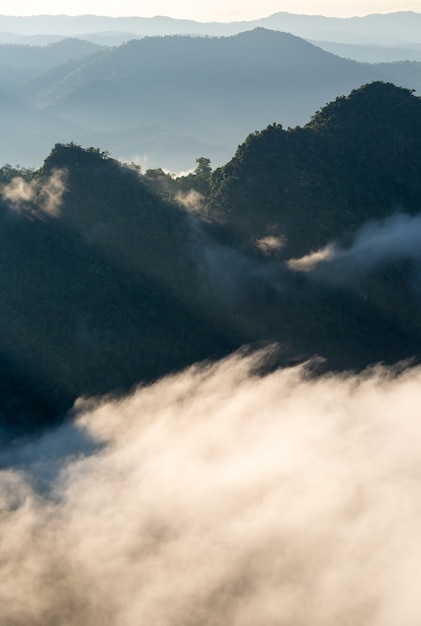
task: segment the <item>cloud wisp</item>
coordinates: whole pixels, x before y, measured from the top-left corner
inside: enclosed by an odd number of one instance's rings
[[[272,235],[268,235],[257,240],[256,242],[256,246],[264,255],[269,256],[275,256],[280,253],[285,245],[286,239],[285,237]]]
[[[67,188],[67,172],[63,169],[54,169],[50,176],[27,182],[21,177],[14,177],[11,182],[3,188],[2,193],[3,198],[11,204],[16,210],[26,212],[38,216],[45,214],[52,217],[58,217],[63,195]]]
[[[351,246],[347,248],[342,247],[337,243],[330,243],[325,248],[311,253],[299,259],[291,259],[286,263],[290,269],[299,272],[313,272],[320,277],[343,282],[353,276],[362,274],[374,270],[384,263],[402,259],[421,260],[421,215],[411,216],[404,214],[396,214],[382,221],[373,221],[368,223],[357,233]]]
[[[359,376],[333,376],[309,380],[304,367],[279,370],[261,378],[254,374],[262,356],[235,356],[215,365],[195,368],[140,389],[127,399],[99,403],[79,402],[76,423],[58,428],[47,440],[7,453],[0,476],[0,602],[3,623],[18,626],[53,624],[127,626],[149,623],[159,626],[203,624],[329,626],[356,624],[367,626],[419,625],[419,601],[421,497],[420,437],[421,369],[401,371],[374,369]],[[35,476],[50,460],[56,467],[56,478],[38,483]]]

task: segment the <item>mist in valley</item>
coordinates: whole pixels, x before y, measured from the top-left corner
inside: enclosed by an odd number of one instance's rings
[[[419,55],[418,14],[340,20],[280,13],[254,22],[207,25],[189,21],[56,16],[0,19],[0,103],[3,137],[0,157],[0,341],[0,626],[133,626],[146,623],[156,626],[255,626],[419,625],[420,526],[421,251],[421,116],[419,67],[405,52]]]
[[[20,625],[55,623],[128,625],[150,620],[158,625],[231,622],[241,626],[257,622],[298,625],[352,623],[388,626],[402,620],[411,625],[418,622],[419,529],[419,438],[420,368],[373,368],[358,375],[332,375],[313,379],[305,366],[280,370],[262,377],[255,373],[267,355],[262,352],[247,356],[240,353],[218,363],[198,366],[140,389],[122,400],[78,401],[70,422],[36,440],[3,453],[0,483],[1,519],[0,593],[3,623]]]

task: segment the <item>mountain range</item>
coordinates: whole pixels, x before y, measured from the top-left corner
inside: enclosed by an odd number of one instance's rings
[[[2,288],[0,342],[2,385],[0,400],[4,436],[21,434],[64,415],[78,396],[125,392],[137,383],[149,381],[203,359],[213,359],[246,345],[278,344],[271,366],[296,363],[318,355],[320,370],[360,369],[379,361],[391,363],[405,359],[421,359],[420,273],[421,137],[421,100],[409,91],[381,81],[365,85],[319,109],[306,126],[285,130],[277,123],[250,135],[227,164],[213,171],[205,158],[200,160],[194,174],[176,179],[160,170],[157,177],[122,164],[95,148],[84,149],[76,144],[57,144],[38,171],[15,170],[8,165],[1,168],[1,227],[0,282]]]
[[[346,43],[385,44],[420,43],[421,21],[421,13],[405,11],[382,14],[374,14],[363,17],[340,18],[293,14],[282,11],[258,20],[225,23],[209,22],[202,22],[158,16],[152,18],[132,17],[122,17],[116,18],[92,15],[69,16],[63,15],[47,16],[17,17],[0,15],[0,32],[21,36],[25,35],[34,36],[41,34],[52,36],[88,36],[104,33],[109,35],[120,32],[130,39],[134,37],[173,35],[230,36],[259,27],[288,32],[307,39],[325,40]]]
[[[65,63],[70,60],[78,59],[100,49],[101,47],[88,41],[72,38],[65,38],[45,46],[10,44],[6,44],[0,45],[0,76],[8,79],[18,84],[53,67]]]
[[[174,172],[193,168],[196,157],[206,154],[216,166],[226,161],[251,130],[262,128],[273,121],[291,127],[306,123],[314,111],[336,96],[373,80],[386,80],[411,89],[419,88],[421,75],[418,63],[365,64],[338,57],[290,34],[258,28],[235,36],[216,38],[194,37],[149,37],[112,48],[87,47],[86,43],[76,40],[58,43],[30,52],[31,48],[0,47],[0,56],[5,61],[0,73],[0,108],[3,112],[3,142],[0,160],[36,167],[53,142],[75,141],[87,145],[99,145],[121,160],[141,163],[144,168],[163,167]],[[54,64],[61,54],[69,58],[64,63]]]

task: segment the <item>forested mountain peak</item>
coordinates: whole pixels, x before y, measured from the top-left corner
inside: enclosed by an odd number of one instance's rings
[[[354,90],[347,96],[338,97],[318,111],[312,118],[307,127],[315,130],[324,128],[329,129],[335,128],[345,130],[347,126],[358,124],[359,126],[363,125],[366,129],[381,126],[384,133],[384,125],[399,125],[403,124],[409,129],[414,124],[420,124],[421,100],[413,95],[413,90],[399,87],[389,82],[375,81],[364,85]]]
[[[304,254],[342,236],[351,229],[357,229],[365,220],[382,218],[400,209],[410,213],[418,213],[421,200],[421,186],[419,174],[421,167],[421,100],[408,90],[387,83],[375,82],[363,86],[323,107],[306,126],[285,130],[278,124],[272,124],[262,131],[251,134],[239,148],[233,159],[225,166],[214,172],[209,212],[215,211],[245,245],[267,234],[275,226],[286,238],[282,253],[286,257]]]
[[[228,164],[213,171],[206,157],[199,158],[195,173],[180,180],[160,171],[141,173],[139,168],[124,165],[97,148],[83,148],[75,143],[55,145],[40,171],[21,173],[6,167],[2,184],[0,267],[2,328],[0,334],[0,373],[25,405],[37,401],[41,417],[68,408],[77,396],[121,390],[202,359],[217,357],[245,344],[277,340],[283,347],[280,363],[295,362],[318,354],[327,359],[327,368],[363,367],[379,360],[393,361],[414,356],[421,359],[421,323],[418,294],[411,282],[419,256],[418,230],[421,201],[421,114],[419,98],[407,90],[377,82],[361,87],[323,107],[306,126],[285,130],[277,123],[249,135]],[[321,255],[336,255],[338,261],[324,264],[324,273],[297,271],[295,266],[321,249]],[[351,248],[369,222],[371,237],[380,232],[382,251],[373,256],[370,246]],[[6,390],[0,391],[0,413],[12,395]],[[189,199],[199,205],[193,214],[183,208]],[[168,186],[160,196],[156,194],[161,177]],[[28,423],[24,412],[15,419]]]
[[[94,166],[95,167],[101,164],[105,164],[109,167],[110,164],[115,162],[109,158],[106,162],[107,153],[101,151],[100,149],[91,147],[86,149],[73,142],[66,144],[57,143],[46,158],[41,169],[41,173],[50,173],[54,168],[71,167],[79,167],[86,168]]]

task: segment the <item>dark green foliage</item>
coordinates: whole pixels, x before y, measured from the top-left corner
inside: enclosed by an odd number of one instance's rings
[[[264,131],[250,135],[240,147],[232,161],[214,172],[208,212],[218,216],[244,245],[251,248],[255,239],[264,236],[274,229],[286,237],[284,257],[300,256],[354,230],[368,219],[384,217],[400,210],[410,213],[418,212],[421,205],[421,101],[408,90],[386,83],[376,82],[359,88],[346,97],[338,98],[319,111],[305,127],[284,130],[277,123],[267,127]]]
[[[177,192],[177,183],[173,177],[160,168],[156,169],[148,169],[145,173],[142,180],[143,182],[150,190],[164,198],[173,200]]]
[[[202,359],[219,357],[246,344],[256,345],[275,341],[282,345],[276,365],[292,364],[317,354],[325,358],[325,369],[363,368],[380,360],[389,363],[408,358],[421,359],[420,264],[416,259],[384,260],[381,264],[335,282],[292,271],[283,260],[304,255],[336,239],[346,246],[360,226],[373,219],[382,219],[398,211],[419,215],[421,204],[421,101],[409,91],[384,83],[373,83],[335,100],[315,114],[307,127],[284,130],[278,123],[250,135],[227,165],[212,172],[209,159],[200,156],[195,172],[177,180],[160,169],[140,173],[139,168],[122,165],[97,148],[84,149],[75,143],[56,145],[38,172],[2,167],[3,190],[16,174],[23,176],[35,191],[35,199],[17,205],[3,197],[0,212],[0,432],[13,436],[30,430],[66,411],[78,396],[121,392]],[[53,177],[61,176],[65,187],[57,215],[42,210],[43,189]],[[188,214],[175,199],[191,190],[200,191],[208,203],[201,213]],[[271,257],[258,243],[259,238],[276,237],[285,244]]]
[[[227,165],[213,172],[207,214],[220,224],[213,231],[222,243],[237,246],[271,269],[274,262],[266,260],[257,244],[261,237],[274,236],[282,238],[283,246],[277,253],[276,261],[300,257],[337,240],[346,246],[362,225],[374,219],[382,219],[397,212],[419,214],[421,204],[421,101],[408,90],[384,83],[372,83],[354,91],[347,97],[338,98],[318,112],[306,127],[284,130],[278,123],[250,135]],[[418,293],[412,276],[419,276],[419,267],[394,262],[335,287],[309,280],[304,276],[284,275],[272,293],[270,287],[250,295],[254,308],[250,316],[263,322],[265,336],[279,341],[293,350],[293,354],[304,356],[319,354],[327,358],[327,367],[362,367],[377,361],[393,362],[400,359],[421,356],[421,319]]]
[[[25,168],[18,165],[14,166],[14,167],[9,164],[5,164],[4,166],[0,167],[0,186],[6,184],[10,183],[13,178],[19,177],[23,178],[27,182],[33,178],[35,171],[33,168]]]
[[[146,188],[138,172],[123,167],[100,151],[70,144],[55,146],[38,175],[40,182],[48,181],[48,175],[64,167],[67,172],[67,187],[58,217],[38,216],[2,204],[0,208],[0,286],[3,296],[0,302],[0,353],[10,380],[10,393],[5,393],[3,405],[9,406],[16,389],[23,389],[16,414],[9,412],[9,423],[2,425],[11,432],[26,424],[29,407],[39,407],[37,420],[50,418],[69,408],[76,397],[125,390],[142,381],[148,381],[198,360],[223,354],[235,346],[233,340],[216,327],[213,320],[197,311],[199,295],[198,276],[186,235],[187,225],[178,207],[164,202]]]
[[[204,195],[208,195],[210,190],[210,183],[212,171],[210,158],[204,157],[200,157],[196,159],[197,166],[194,172],[194,184],[193,188],[201,194]]]

